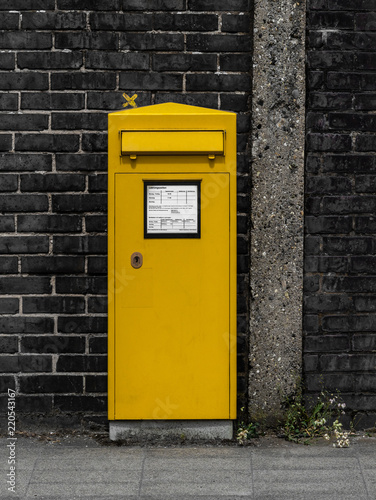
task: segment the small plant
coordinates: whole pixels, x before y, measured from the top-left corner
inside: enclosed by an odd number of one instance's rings
[[[334,396],[325,390],[322,390],[316,401],[307,407],[304,401],[301,385],[299,385],[295,394],[291,397],[287,398],[285,405],[287,409],[284,430],[285,437],[290,441],[308,444],[310,439],[317,437],[323,437],[328,440],[334,437],[333,447],[348,447],[350,443],[349,440],[349,432],[342,431],[342,425],[339,421],[340,414],[344,414],[345,403],[341,402],[338,395]]]
[[[239,426],[236,439],[240,445],[243,445],[250,439],[259,437],[259,423],[255,422],[256,423],[252,423],[246,424],[242,421]],[[244,411],[244,407],[242,407],[241,410],[242,414]]]

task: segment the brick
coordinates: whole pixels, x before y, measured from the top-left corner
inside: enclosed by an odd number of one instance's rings
[[[327,134],[309,133],[307,139],[307,144],[308,148],[312,151],[347,151],[351,150],[351,139],[350,135],[342,134]]]
[[[83,62],[82,54],[71,52],[19,52],[17,58],[17,64],[22,69],[26,68],[33,69],[78,69],[82,66]]]
[[[318,268],[318,272],[325,273],[331,272],[340,273],[346,273],[348,270],[348,259],[344,257],[330,256],[321,256],[317,258],[318,260],[317,264]]]
[[[325,76],[323,71],[309,71],[307,75],[307,85],[308,89],[312,90],[315,89],[322,89],[324,84],[324,80]]]
[[[319,276],[305,276],[304,281],[304,290],[308,292],[314,292],[318,291],[319,287]]]
[[[152,67],[154,71],[215,71],[217,67],[217,56],[214,54],[192,54],[178,53],[176,54],[154,54]]]
[[[157,104],[169,102],[173,102],[190,105],[196,106],[200,106],[210,108],[217,109],[218,105],[218,94],[200,93],[192,93],[178,94],[166,92],[165,93],[157,92],[155,96],[155,103]]]
[[[0,72],[0,89],[3,90],[48,90],[49,84],[48,80],[48,76],[46,73],[30,72]]]
[[[318,254],[320,253],[321,239],[321,238],[317,236],[307,235],[305,238],[305,251],[306,255],[313,255]]]
[[[326,155],[323,162],[323,172],[341,172],[354,173],[363,172],[367,173],[372,172],[376,172],[376,162],[374,156],[362,155]]]
[[[98,174],[96,175],[90,175],[88,178],[88,186],[89,192],[107,192],[108,187],[107,186],[107,182],[108,176],[105,174]]]
[[[339,89],[356,91],[357,90],[371,91],[376,89],[376,84],[373,73],[354,73],[348,72],[344,73],[328,72],[327,79],[327,85],[329,89]]]
[[[91,313],[107,313],[107,296],[103,296],[103,297],[98,296],[96,297],[89,297],[88,300],[88,312]]]
[[[154,15],[154,29],[164,31],[214,31],[218,30],[218,16],[214,14],[191,14],[181,13],[175,14],[166,12],[164,13]]]
[[[5,12],[6,13],[2,12],[0,14],[0,29],[3,30],[11,30],[18,29],[19,25],[19,13]]]
[[[319,29],[332,28],[340,30],[341,29],[353,29],[354,25],[354,17],[352,13],[338,12],[311,12],[308,14],[307,23],[308,27],[312,29]]]
[[[95,13],[96,12],[90,14],[90,26],[92,30],[126,31],[151,31],[153,28],[153,14],[128,13],[126,14],[120,13],[113,13],[105,12]],[[156,27],[153,29],[161,29]]]
[[[9,154],[0,154],[0,171],[37,171],[52,171],[52,156],[47,154],[17,154],[11,153]]]
[[[83,73],[79,72],[75,73],[51,73],[51,90],[108,90],[115,89],[116,85],[116,73],[87,72]],[[0,76],[0,85],[1,83],[1,74]]]
[[[18,110],[18,94],[13,93],[4,93],[0,95],[0,108],[4,111],[14,111]]]
[[[53,354],[68,353],[81,353],[85,352],[85,337],[71,336],[46,335],[40,336],[34,335],[21,338],[21,353],[49,353]],[[71,392],[69,391],[61,391],[64,392]]]
[[[18,261],[16,257],[6,257],[0,256],[0,267],[2,274],[17,274],[18,268]]]
[[[372,33],[361,33],[357,32],[353,33],[349,32],[332,32],[326,34],[325,38],[323,33],[322,33],[325,44],[325,48],[331,49],[344,50],[352,50],[356,49],[363,50],[372,50],[376,39],[376,34]],[[355,54],[355,58],[357,58],[357,54]],[[370,68],[364,68],[367,69],[372,69]]]
[[[82,133],[82,147],[83,151],[94,152],[100,152],[107,151],[107,145],[108,141],[107,134]],[[107,169],[107,162],[106,167]]]
[[[48,128],[48,116],[40,114],[10,114],[2,113],[2,119],[0,125],[0,130],[33,130],[37,131],[44,130]]]
[[[15,68],[15,54],[13,53],[4,53],[4,51],[1,55],[0,62],[0,69],[8,69],[14,70]]]
[[[18,187],[18,176],[14,175],[4,174],[0,174],[0,192],[12,192],[17,191]],[[1,217],[0,219],[0,228],[2,224],[1,221]]]
[[[118,35],[111,32],[57,32],[55,35],[55,47],[58,49],[67,49],[76,50],[80,49],[101,50],[117,50],[118,42]]]
[[[19,254],[22,253],[44,253],[48,252],[49,246],[49,241],[48,236],[9,236],[7,237],[2,237],[0,240],[0,253],[6,254],[11,253]]]
[[[224,54],[220,56],[220,69],[223,71],[246,72],[250,70],[252,62],[251,56],[248,54]],[[241,111],[246,111],[247,109],[245,108]]]
[[[7,194],[3,194],[0,198],[0,210],[3,212],[33,212],[44,211],[48,210],[48,199],[46,195],[29,195],[13,194],[15,195]]]
[[[70,355],[60,355],[57,362],[56,368],[57,372],[107,372],[107,357],[98,355],[85,356],[81,355]]]
[[[318,356],[316,355],[305,355],[303,358],[304,367],[304,371],[307,372],[312,371],[316,371],[318,366]],[[316,374],[315,377],[317,378]]]
[[[362,296],[356,296],[353,298],[354,306],[355,311],[360,312],[376,312],[376,297],[374,296],[369,296],[366,295]],[[372,257],[374,265],[376,261],[376,257]]]
[[[39,413],[46,414],[52,411],[52,396],[33,396],[17,395],[17,409],[19,412],[32,413]]]
[[[51,192],[58,191],[85,191],[85,176],[76,174],[72,175],[66,174],[23,174],[20,176],[21,182],[21,192]]]
[[[371,151],[373,152],[376,151],[376,136],[374,135],[358,135],[355,139],[355,150],[358,151],[362,151],[366,152]]]
[[[322,284],[322,291],[327,292],[339,292],[362,293],[372,293],[376,292],[376,280],[372,277],[349,277],[324,276]]]
[[[103,215],[87,215],[85,218],[86,227],[86,231],[89,232],[103,232],[107,231],[107,217]]]
[[[346,295],[338,295],[332,294],[328,295],[322,294],[316,294],[304,297],[304,303],[305,311],[308,312],[322,313],[329,312],[345,312],[349,311],[352,307],[352,303],[350,298]]]
[[[170,50],[179,51],[184,51],[184,34],[174,33],[170,34],[166,33],[122,33],[120,36],[120,50],[129,50],[133,51],[142,50],[166,51]]]
[[[349,354],[339,355],[341,354],[334,355],[336,354],[328,355],[320,356],[320,365],[322,370],[327,371],[355,371],[376,370],[376,357],[372,355]]]
[[[366,316],[328,316],[324,317],[322,323],[322,327],[324,331],[333,331],[352,332],[365,331],[363,332],[372,331],[376,331],[376,315],[369,314]]]
[[[375,351],[376,349],[376,334],[372,334],[368,333],[370,334],[364,334],[354,335],[352,340],[353,344],[353,349],[356,351]]]
[[[376,110],[376,94],[364,93],[366,94],[355,94],[354,99],[354,109],[357,110]]]
[[[16,389],[15,378],[14,376],[8,375],[7,375],[0,376],[0,393],[4,394],[8,394],[8,389],[12,389],[14,390]]]
[[[340,197],[334,196],[329,197],[324,197],[323,200],[322,207],[323,213],[336,214],[363,213],[373,213],[376,209],[376,196],[344,196]]]
[[[93,154],[56,154],[56,169],[62,171],[99,171],[107,171],[107,155]],[[107,140],[107,135],[105,135],[105,139]],[[89,135],[96,135],[94,134],[86,134]]]
[[[17,298],[0,298],[0,313],[3,314],[15,314],[19,312],[19,299]],[[1,258],[0,260],[0,265],[1,263]]]
[[[370,237],[348,237],[343,236],[339,237],[323,237],[323,253],[330,255],[361,255],[368,254],[373,252],[373,239]]]
[[[75,112],[65,113],[60,112],[58,113],[52,113],[51,117],[52,119],[51,128],[55,130],[79,130],[83,129],[90,130],[107,130],[108,124],[108,116],[104,113],[96,113],[92,112],[88,113],[73,113]]]
[[[92,51],[87,54],[85,65],[87,69],[107,69],[136,70],[148,70],[150,65],[150,58],[149,54],[141,53],[130,53],[108,52]]]
[[[249,33],[251,29],[251,20],[248,14],[241,15],[235,14],[222,14],[222,23],[221,32],[231,32],[238,33],[240,32]],[[210,30],[205,30],[208,31]]]
[[[160,10],[164,11],[175,10],[180,10],[180,11],[185,9],[185,4],[184,0],[123,0],[122,4],[124,11],[140,11],[156,11]]]
[[[22,29],[37,30],[63,30],[68,29],[77,30],[86,29],[86,16],[84,12],[24,12],[22,15]]]
[[[188,6],[189,10],[204,11],[213,11],[217,10],[222,11],[248,11],[250,4],[248,0],[188,0]]]
[[[330,216],[318,217],[306,216],[305,222],[308,233],[312,234],[339,233],[349,233],[352,229],[352,218],[345,216]]]
[[[75,233],[76,232],[81,232],[82,228],[82,221],[81,217],[73,215],[53,215],[39,214],[37,215],[19,215],[17,228],[19,232],[56,233],[63,232]]]
[[[56,279],[56,292],[59,294],[100,294],[102,295],[107,293],[107,279],[104,277],[59,277],[59,275]]]
[[[187,91],[200,91],[204,90],[211,91],[233,91],[234,87],[241,91],[248,91],[251,85],[249,76],[245,74],[241,74],[237,75],[233,74],[188,74],[186,78]]]
[[[376,29],[376,14],[375,12],[372,12],[368,13],[359,13],[355,14],[355,26],[356,30],[363,31],[375,31]],[[376,6],[373,6],[374,9],[376,9]]]
[[[354,228],[355,232],[360,233],[372,233],[376,232],[376,218],[371,216],[366,216],[362,217],[355,217],[354,220]]]
[[[85,269],[85,265],[84,258],[76,256],[74,258],[61,256],[44,256],[26,257],[27,256],[21,258],[21,269],[23,273],[36,274],[74,274],[83,273]]]
[[[4,372],[13,373],[21,372],[25,373],[40,372],[52,372],[52,360],[50,356],[42,355],[34,355],[30,356],[26,355],[1,356],[0,354],[0,365]]]
[[[371,10],[371,11],[376,9],[376,5],[375,0],[357,0],[356,9],[354,9],[354,4],[353,0],[328,0],[328,8],[331,10],[347,10],[352,11]]]
[[[71,195],[52,195],[52,203],[53,211],[58,212],[106,212],[107,208],[107,196],[103,194],[73,194]]]
[[[376,378],[374,374],[358,374],[355,378],[355,392],[361,392],[365,391],[370,392],[376,392]]]
[[[361,193],[365,193],[369,192],[372,193],[376,192],[376,175],[366,175],[362,176],[357,176],[355,180],[355,191]]]
[[[345,67],[352,69],[354,65],[354,57],[353,53],[344,52],[324,51],[322,52],[318,51],[308,52],[308,67],[314,69],[342,69]]]
[[[367,256],[363,255],[361,256],[352,256],[350,260],[350,273],[357,274],[363,273],[365,274],[369,274],[371,269],[374,269],[374,267],[376,263],[376,257],[372,256]]]
[[[0,319],[0,333],[8,333],[6,334],[15,333],[53,333],[54,329],[54,322],[53,318],[42,317],[6,316],[2,316]]]
[[[41,151],[60,152],[77,151],[79,146],[79,135],[67,134],[16,134],[15,145],[15,149],[18,151]]]
[[[326,10],[327,8],[327,0],[308,0],[307,6],[309,10]]]
[[[376,131],[376,120],[374,116],[364,114],[342,113],[329,113],[329,126],[334,129],[351,130]]]
[[[92,354],[107,354],[107,337],[100,337],[96,336],[98,337],[90,337],[89,342],[89,353]]]
[[[121,0],[107,0],[104,2],[101,0],[57,0],[57,8],[60,10],[119,10],[121,6]]]
[[[54,375],[36,375],[27,377],[23,376],[20,377],[20,391],[24,393],[40,394],[43,393],[83,393],[83,376],[76,376],[68,375],[70,376],[52,374]]]
[[[84,93],[51,93],[29,92],[21,94],[21,109],[50,110],[57,110],[59,109],[66,110],[84,109],[85,99]]]
[[[85,389],[87,393],[107,393],[107,376],[103,375],[104,376],[98,375],[93,375],[91,376],[89,375],[85,377]]]
[[[107,398],[103,396],[104,397],[94,396],[77,396],[73,395],[71,396],[55,396],[54,399],[55,408],[64,411],[71,413],[72,412],[88,412],[92,411],[97,412],[105,412],[107,409]]]
[[[47,296],[49,297],[41,296],[37,296],[33,297],[23,297],[23,314],[40,313],[47,313],[51,314],[55,313],[70,314],[80,314],[85,312],[85,301],[83,297],[75,297]]]
[[[55,8],[55,0],[2,0],[0,6],[0,10],[32,10],[43,9],[50,10]]]
[[[343,177],[316,176],[307,179],[306,184],[306,193],[323,193],[341,193],[346,194],[351,193],[351,183],[349,178]]]
[[[354,390],[354,374],[342,374],[328,373],[326,374],[320,374],[320,378],[315,374],[308,375],[305,380],[306,386],[308,391],[314,391],[321,392],[324,387],[328,391],[342,391],[346,392]]]
[[[339,93],[317,92],[311,92],[307,95],[309,104],[308,105],[310,109],[320,109],[325,110],[329,109],[344,110],[351,108],[353,95],[349,93]]]
[[[53,242],[53,248],[55,253],[64,254],[107,254],[107,236],[55,236]]]
[[[71,317],[69,316],[65,317],[61,315],[58,319],[58,332],[65,333],[107,333],[107,317],[103,316],[75,316]]]
[[[52,35],[48,33],[35,32],[19,31],[5,31],[0,33],[0,45],[1,49],[10,49],[14,50],[21,49],[26,49],[30,50],[35,49],[41,50],[46,49],[52,49]]]
[[[324,131],[328,129],[329,128],[327,120],[327,116],[324,113],[320,112],[321,113],[315,112],[307,112],[306,117],[306,128],[311,131]]]
[[[187,50],[191,51],[216,52],[248,52],[251,47],[251,38],[247,35],[234,35],[230,34],[226,35],[189,34],[187,37]]]
[[[0,338],[0,352],[4,353],[14,353],[18,352],[18,339],[16,336],[12,335],[7,335],[5,336],[1,335]]]
[[[120,89],[131,90],[135,88],[139,88],[142,90],[178,90],[182,91],[183,87],[183,82],[182,75],[169,73],[162,73],[152,72],[148,73],[144,72],[129,72],[125,73],[120,73],[119,86]]]
[[[339,351],[344,352],[349,351],[350,347],[349,337],[345,335],[321,335],[319,336],[310,336],[305,338],[304,343],[304,348],[305,352],[321,352],[326,353],[335,351]]]

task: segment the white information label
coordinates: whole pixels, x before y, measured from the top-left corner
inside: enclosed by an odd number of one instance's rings
[[[154,185],[146,185],[146,207],[147,211],[146,224],[146,233],[149,235],[168,234],[198,234],[199,230],[199,206],[198,202],[199,192],[199,184],[166,184]]]

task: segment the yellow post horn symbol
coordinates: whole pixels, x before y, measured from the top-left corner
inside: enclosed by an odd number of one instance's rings
[[[129,96],[125,93],[123,93],[123,95],[124,99],[128,102],[124,103],[123,102],[123,107],[127,107],[129,105],[134,108],[138,107],[135,101],[139,95],[135,94],[131,97]]]

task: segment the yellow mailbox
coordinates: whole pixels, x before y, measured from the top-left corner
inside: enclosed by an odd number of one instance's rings
[[[116,112],[109,114],[109,136],[108,261],[109,331],[108,350],[109,420],[236,419],[236,114],[179,104],[168,103]]]

